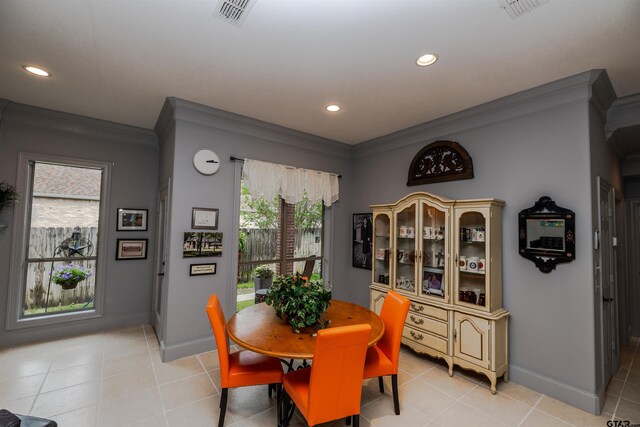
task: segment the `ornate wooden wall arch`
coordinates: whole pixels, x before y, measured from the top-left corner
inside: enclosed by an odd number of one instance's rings
[[[416,154],[409,169],[407,185],[410,186],[448,181],[470,179],[474,178],[472,160],[467,151],[459,143],[452,141],[440,140],[432,143],[426,146]]]

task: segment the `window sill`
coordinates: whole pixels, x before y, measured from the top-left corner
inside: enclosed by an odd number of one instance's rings
[[[43,316],[37,316],[25,318],[22,318],[16,321],[8,321],[6,329],[9,330],[13,330],[37,327],[67,323],[102,317],[102,314],[98,313],[95,309],[78,312],[54,314]]]

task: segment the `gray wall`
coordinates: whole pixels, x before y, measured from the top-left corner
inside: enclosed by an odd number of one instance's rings
[[[333,222],[333,241],[328,249],[333,251],[332,282],[334,297],[349,299],[353,284],[347,280],[351,259],[351,213],[350,202],[353,192],[352,147],[299,132],[178,99],[170,98],[163,111],[172,110],[172,114],[161,114],[161,120],[175,123],[171,204],[171,219],[169,235],[169,270],[165,317],[165,339],[162,347],[163,358],[167,360],[213,349],[215,345],[204,309],[210,293],[217,293],[228,317],[235,312],[236,282],[237,241],[238,213],[235,203],[239,193],[236,182],[240,166],[229,160],[230,155],[343,174],[340,183],[340,200],[331,207]],[[184,232],[190,231],[192,207],[219,208],[219,221],[218,230],[224,234],[222,256],[214,258],[184,259],[181,252]],[[213,176],[202,176],[192,166],[193,155],[202,148],[210,148],[221,158],[221,169]],[[217,262],[217,273],[211,276],[189,277],[189,263]],[[172,125],[160,121],[155,129],[163,129]],[[167,163],[163,157],[160,164]]]
[[[587,106],[589,115],[590,168],[591,172],[591,215],[592,221],[590,233],[591,237],[599,227],[598,207],[598,177],[610,184],[618,195],[622,195],[623,186],[622,179],[622,163],[606,140],[604,127],[606,119],[606,112],[615,99],[615,93],[608,78],[606,72],[602,72],[592,84],[591,89],[594,95]],[[596,280],[593,293],[594,298],[593,303],[594,323],[596,383],[595,390],[599,395],[602,404],[604,402],[606,386],[603,369],[603,354],[605,345],[603,338],[602,289]],[[592,245],[592,255],[594,262],[592,270],[595,278],[600,265],[600,250],[596,250]],[[611,236],[619,235],[615,229],[611,229]],[[612,274],[617,266],[612,264]],[[607,242],[602,242],[601,248],[606,246]],[[622,282],[618,285],[622,287],[626,284]],[[624,243],[622,238],[619,243]]]
[[[591,197],[589,105],[591,85],[599,73],[587,72],[477,107],[381,138],[357,145],[356,155],[353,209],[364,212],[370,204],[393,202],[411,192],[425,191],[453,199],[496,197],[506,202],[503,212],[503,279],[504,307],[510,311],[510,374],[514,381],[593,412],[598,410],[595,354],[591,233]],[[576,212],[577,260],[560,266],[549,274],[541,273],[532,262],[518,255],[517,213],[529,207],[542,195],[548,195],[560,205]],[[415,154],[427,144],[439,139],[458,141],[469,151],[474,163],[475,179],[410,187],[406,186],[408,168]],[[363,271],[352,271],[352,281],[358,291],[353,300],[361,304],[367,304],[369,276]]]
[[[116,238],[149,238],[149,254],[154,253],[155,205],[158,170],[158,154],[157,137],[151,131],[9,102],[2,112],[0,124],[0,180],[15,184],[16,180],[18,152],[23,151],[114,163],[111,179],[111,194],[104,195],[110,199],[108,223],[107,267],[106,272],[104,316],[97,319],[77,321],[60,326],[29,328],[5,332],[5,315],[7,304],[12,227],[0,232],[0,330],[0,346],[16,344],[45,338],[53,338],[149,321],[153,256],[146,260],[128,261],[115,261]],[[116,232],[116,209],[120,207],[149,209],[149,232]],[[11,224],[13,220],[13,210],[1,213],[0,223]]]

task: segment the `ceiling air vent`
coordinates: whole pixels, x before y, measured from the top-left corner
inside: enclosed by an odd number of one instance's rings
[[[217,11],[215,15],[221,19],[229,23],[239,27],[243,24],[249,12],[257,0],[219,0],[218,2]]]
[[[551,0],[498,0],[500,5],[508,14],[512,19],[519,17],[549,2]]]

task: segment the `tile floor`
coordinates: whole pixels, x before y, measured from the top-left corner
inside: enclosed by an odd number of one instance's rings
[[[219,374],[217,354],[212,351],[166,363],[160,361],[158,344],[152,329],[147,324],[125,329],[12,348],[0,349],[0,407],[16,412],[55,419],[61,427],[123,426],[127,425],[160,427],[217,425],[219,398]],[[399,373],[401,416],[394,416],[388,379],[384,396],[378,392],[377,379],[365,381],[362,398],[361,425],[366,426],[546,426],[604,426],[613,418],[640,422],[640,355],[637,351],[638,341],[623,350],[622,367],[607,390],[605,412],[600,416],[594,416],[512,382],[499,382],[497,395],[491,395],[487,380],[456,368],[454,376],[449,377],[445,368],[435,360],[417,355],[407,349],[402,349]],[[266,386],[230,390],[226,425],[235,427],[273,426],[275,422],[275,398],[268,398]],[[292,427],[307,425],[296,415],[291,423]],[[345,426],[343,419],[330,425]]]

